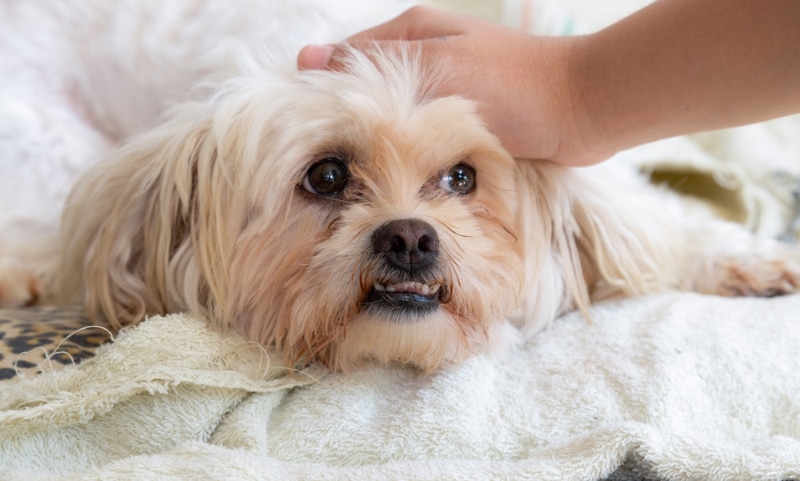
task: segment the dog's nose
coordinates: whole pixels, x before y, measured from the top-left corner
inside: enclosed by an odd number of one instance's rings
[[[411,273],[430,267],[438,256],[439,246],[438,236],[434,228],[429,224],[423,221],[414,219],[405,219],[388,222],[374,232],[372,242],[376,253],[383,255],[389,265]]]

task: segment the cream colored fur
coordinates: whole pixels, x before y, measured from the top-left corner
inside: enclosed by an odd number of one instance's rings
[[[346,72],[295,72],[290,57],[239,48],[229,52],[230,61],[204,81],[196,97],[170,109],[162,121],[131,138],[76,182],[62,220],[62,284],[67,299],[84,302],[90,316],[117,328],[141,321],[148,315],[191,310],[221,329],[236,328],[263,345],[276,345],[290,363],[321,362],[336,370],[352,370],[367,360],[408,363],[428,372],[535,334],[567,310],[587,310],[593,301],[680,288],[725,295],[773,295],[797,289],[800,271],[796,250],[755,238],[741,228],[718,220],[688,220],[676,200],[615,165],[575,171],[540,161],[512,159],[483,125],[472,102],[457,97],[436,98],[429,93],[440,72],[422,71],[412,52],[397,54],[375,51],[370,58],[354,51],[345,58]],[[403,311],[377,314],[363,307],[371,288],[393,275],[371,248],[371,238],[382,225],[397,219],[422,219],[436,230],[441,246],[433,281],[443,283],[439,308],[420,319]],[[308,168],[330,155],[343,159],[351,175],[347,190],[337,199],[312,195],[301,187]],[[476,170],[477,189],[462,196],[440,188],[441,174],[461,162]],[[510,334],[509,321],[522,336]]]

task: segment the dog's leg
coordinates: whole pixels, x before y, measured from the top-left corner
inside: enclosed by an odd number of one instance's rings
[[[800,249],[771,239],[758,238],[739,225],[720,221],[711,221],[703,226],[687,232],[687,256],[682,287],[702,293],[726,296],[774,296],[797,291],[800,287]]]
[[[630,172],[611,165],[608,169],[592,172],[590,180],[572,200],[573,212],[580,224],[579,244],[589,259],[583,262],[583,272],[590,280],[592,301],[623,295],[640,294],[674,288],[724,296],[774,296],[797,291],[800,287],[800,248],[769,239],[757,237],[741,225],[719,219],[692,201],[676,195],[670,191],[641,182],[641,178],[630,177]]]
[[[49,229],[44,229],[40,226],[25,226],[30,228],[20,229],[8,228],[3,231],[4,237],[0,243],[0,308],[17,307],[25,307],[40,303],[54,303],[58,294],[56,286],[59,257],[56,233]]]
[[[0,259],[0,308],[17,307],[25,307],[35,304],[41,297],[43,288],[41,279],[36,273],[34,268],[26,262],[15,258],[6,257]]]
[[[725,296],[774,296],[800,290],[800,249],[769,239],[758,238],[740,225],[720,220],[697,209],[689,209],[680,198],[668,191],[649,185],[631,171],[613,165],[577,171],[520,160],[521,177],[521,202],[529,208],[524,212],[536,212],[520,224],[530,227],[523,231],[524,244],[534,247],[522,255],[530,264],[526,285],[532,286],[522,305],[526,333],[536,332],[554,317],[576,307],[586,309],[590,303],[609,299],[655,293],[675,289]],[[551,306],[548,312],[542,312],[542,306]]]

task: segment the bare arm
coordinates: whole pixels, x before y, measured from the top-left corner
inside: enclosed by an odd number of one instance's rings
[[[547,37],[527,35],[474,19],[424,7],[412,9],[398,18],[352,37],[350,42],[367,47],[370,42],[410,41],[422,50],[422,60],[435,66],[446,63],[449,76],[439,93],[464,95],[477,101],[488,126],[512,153],[520,157],[539,158],[572,165],[585,165],[602,161],[620,150],[651,141],[682,134],[746,124],[800,111],[800,0],[660,0],[596,34],[578,37]],[[301,68],[321,68],[327,65],[329,51],[307,46],[297,60]]]
[[[601,157],[646,142],[678,135],[752,123],[800,111],[800,0],[660,0],[600,32],[577,40],[572,61],[572,91],[576,98],[584,124],[579,126],[589,145],[595,146]]]

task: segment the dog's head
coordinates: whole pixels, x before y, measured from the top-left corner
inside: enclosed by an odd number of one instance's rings
[[[145,314],[191,309],[224,325],[234,325],[258,342],[275,345],[292,361],[318,359],[344,370],[368,358],[412,363],[428,371],[447,361],[459,361],[482,347],[494,326],[512,312],[519,295],[522,272],[514,225],[517,207],[513,160],[481,123],[471,102],[456,97],[432,98],[417,63],[408,55],[378,55],[371,60],[355,52],[346,59],[347,73],[324,72],[284,73],[255,70],[225,81],[209,100],[176,107],[163,124],[133,140],[78,184],[65,220],[68,259],[81,259],[72,272],[82,271],[89,309],[96,316],[133,323]]]
[[[144,315],[189,310],[207,317],[220,327],[235,326],[255,341],[276,346],[291,363],[318,360],[344,371],[368,359],[409,363],[429,372],[448,362],[459,362],[496,340],[507,318],[522,308],[528,325],[540,325],[568,306],[587,301],[581,262],[593,257],[593,242],[576,243],[581,227],[572,220],[593,217],[574,210],[570,195],[578,190],[560,177],[565,169],[516,163],[481,123],[473,103],[461,98],[431,96],[430,72],[422,72],[410,54],[377,54],[371,59],[354,51],[345,61],[346,72],[281,72],[252,63],[218,86],[206,100],[177,106],[163,123],[131,141],[77,184],[64,219],[65,257],[71,284],[79,277],[90,314],[118,325],[140,321]]]

